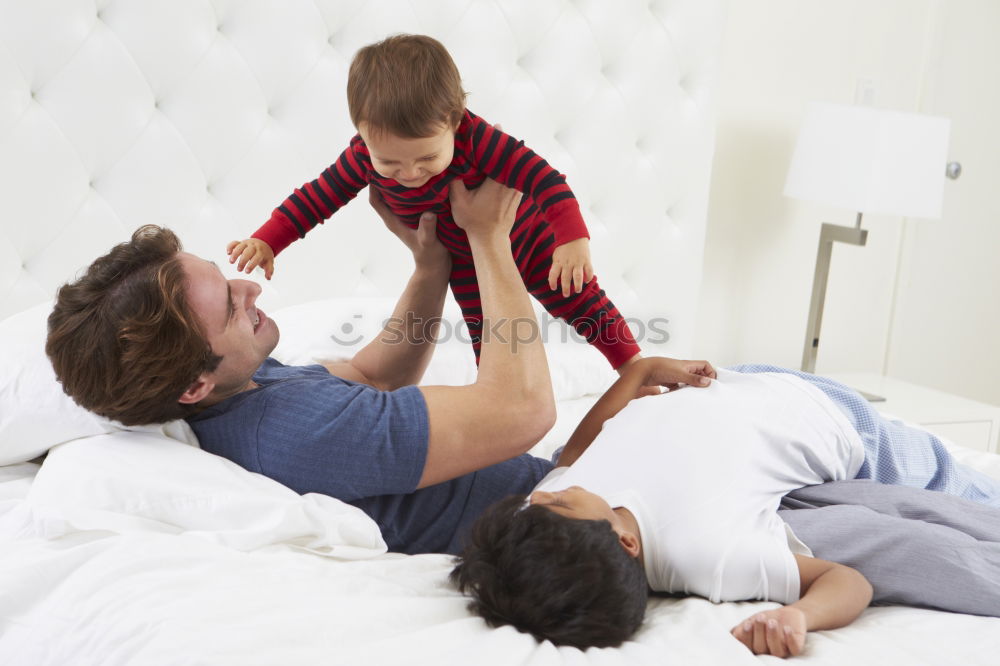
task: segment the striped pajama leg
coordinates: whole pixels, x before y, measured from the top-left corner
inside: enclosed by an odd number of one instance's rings
[[[574,293],[563,299],[561,291],[549,290],[548,279],[555,243],[552,231],[547,224],[534,218],[534,206],[523,206],[511,233],[511,244],[515,261],[527,289],[545,308],[552,316],[568,322],[579,334],[606,357],[615,369],[641,351],[621,314],[598,284],[596,278],[587,283],[579,294]],[[450,285],[467,324],[478,364],[482,337],[483,319],[478,284],[473,264],[454,256]]]

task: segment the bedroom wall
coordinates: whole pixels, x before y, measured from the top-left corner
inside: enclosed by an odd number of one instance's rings
[[[667,350],[690,350],[694,336],[714,127],[712,112],[724,0],[629,0],[617,3],[519,0],[379,1],[313,0],[47,0],[43,2],[0,2],[0,203],[0,319],[52,297],[55,289],[142,223],[164,224],[176,230],[189,250],[225,264],[225,243],[255,230],[292,189],[312,179],[335,158],[355,131],[349,120],[343,94],[349,61],[358,48],[394,32],[426,32],[444,41],[461,69],[471,108],[524,140],[567,176],[584,210],[601,284],[628,319],[645,324],[635,334],[648,345],[666,339]],[[265,282],[261,301],[265,311],[331,297],[394,297],[411,271],[408,253],[374,217],[364,195],[337,212],[336,220],[281,255],[273,281]],[[570,338],[562,322],[553,322],[551,338]]]
[[[964,174],[947,188],[943,224],[906,225],[901,257],[899,291],[888,355],[888,373],[907,380],[932,384],[950,392],[1000,405],[1000,352],[995,341],[1000,327],[1000,263],[997,258],[1000,241],[1000,201],[997,197],[997,184],[1000,180],[1000,126],[995,122],[1000,115],[1000,46],[995,37],[1000,24],[1000,4],[993,0],[962,0],[958,2],[936,2],[930,55],[922,106],[928,112],[952,118],[951,155],[963,164]]]
[[[851,103],[867,87],[877,106],[952,116],[951,158],[966,162],[967,176],[946,184],[944,220],[929,221],[870,215],[863,220],[869,234],[867,247],[834,246],[817,372],[880,372],[1000,405],[1000,356],[987,342],[1000,324],[1000,306],[979,297],[1000,283],[1000,271],[982,256],[969,271],[969,247],[998,247],[988,218],[996,219],[996,203],[971,211],[955,205],[975,177],[968,169],[976,141],[983,162],[997,140],[983,142],[984,123],[997,115],[998,99],[975,119],[970,111],[984,93],[968,82],[1000,79],[1000,48],[984,37],[1000,23],[1000,9],[990,0],[943,3],[939,0],[828,1],[804,3],[793,0],[748,0],[730,3],[720,74],[717,139],[712,181],[698,331],[698,353],[722,364],[758,359],[797,368],[800,363],[820,225],[824,221],[852,226],[854,212],[783,198],[784,178],[807,102],[815,100]],[[942,60],[942,53],[970,53],[967,26],[986,25],[975,64]],[[935,102],[937,96],[951,98],[964,90],[963,105]],[[953,278],[945,285],[933,276],[941,274]],[[969,369],[973,368],[978,380],[969,382]]]

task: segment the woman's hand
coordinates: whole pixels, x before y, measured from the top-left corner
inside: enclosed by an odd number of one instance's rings
[[[369,202],[381,218],[388,229],[402,241],[412,253],[417,267],[450,270],[451,262],[450,254],[438,238],[436,232],[436,217],[433,213],[425,212],[421,216],[418,228],[414,230],[406,226],[389,208],[375,189],[369,186]]]
[[[803,611],[790,605],[758,613],[748,618],[731,630],[731,634],[755,654],[768,654],[782,658],[799,655],[804,649],[807,630],[807,620]]]

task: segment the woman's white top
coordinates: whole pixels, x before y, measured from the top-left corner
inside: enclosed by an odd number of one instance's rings
[[[865,457],[861,439],[846,417],[824,393],[796,376],[779,373],[745,374],[722,370],[708,388],[685,388],[660,395],[633,400],[605,425],[592,444],[572,466],[556,468],[538,484],[537,489],[553,491],[576,485],[602,496],[613,507],[626,507],[639,522],[648,582],[653,590],[704,596],[713,602],[758,599],[789,603],[799,598],[799,573],[792,551],[807,553],[776,514],[782,496],[793,489],[822,482],[854,478]]]

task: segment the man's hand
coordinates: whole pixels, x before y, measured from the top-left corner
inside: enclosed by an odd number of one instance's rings
[[[648,387],[664,386],[671,390],[679,388],[682,384],[699,387],[709,386],[711,379],[715,379],[717,374],[714,368],[708,361],[700,360],[695,361],[674,359],[666,357],[651,357],[640,359],[637,363],[644,365],[646,369],[646,377],[642,385]]]
[[[274,270],[274,253],[270,246],[265,242],[256,238],[251,238],[241,241],[232,241],[226,246],[230,264],[238,261],[237,270],[249,274],[259,265],[264,269],[266,279],[270,280]]]
[[[408,227],[392,212],[376,190],[369,186],[369,203],[381,218],[387,228],[403,242],[413,255],[415,263],[418,268],[430,268],[450,270],[451,261],[450,254],[438,238],[436,232],[436,216],[428,211],[422,214],[417,230]]]
[[[572,465],[587,449],[601,430],[605,422],[616,415],[639,394],[642,387],[654,387],[665,386],[676,389],[681,383],[694,386],[707,386],[716,375],[714,368],[706,361],[686,361],[662,357],[632,358],[627,363],[618,380],[610,387],[585,416],[571,436],[557,462],[558,466]]]
[[[779,657],[795,656],[803,652],[807,631],[833,629],[845,626],[854,620],[868,605],[872,597],[872,587],[858,571],[840,564],[796,554],[795,559],[799,570],[801,595],[798,601],[784,607],[755,614],[732,629],[731,634],[756,654],[769,654]]]
[[[468,190],[460,179],[456,179],[451,183],[449,194],[453,216],[457,225],[465,231],[470,238],[498,236],[508,237],[515,220],[521,193],[514,189],[506,187],[488,177],[476,190]]]
[[[584,285],[593,278],[593,270],[589,248],[589,240],[585,238],[580,238],[556,247],[552,256],[552,265],[548,276],[549,288],[554,291],[562,284],[562,294],[564,298],[569,296],[571,292],[580,293]]]
[[[799,655],[804,649],[807,630],[807,620],[802,610],[791,606],[785,606],[777,609],[758,613],[748,618],[730,631],[732,635],[757,655],[768,654],[782,658]]]

